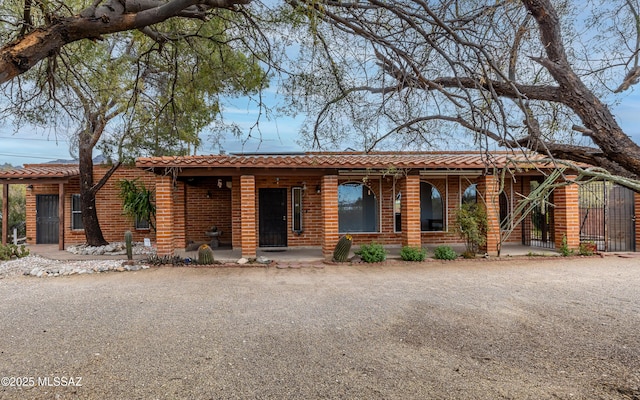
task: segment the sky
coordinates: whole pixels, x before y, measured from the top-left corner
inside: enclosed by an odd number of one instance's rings
[[[8,163],[14,166],[29,164],[45,163],[61,159],[66,160],[72,159],[69,153],[69,145],[66,138],[62,135],[56,135],[48,130],[40,127],[26,127],[16,133],[10,122],[6,121],[0,125],[0,165]],[[212,146],[206,135],[202,135],[203,145],[196,154],[218,154],[222,149],[227,153],[254,152],[295,152],[311,150],[298,145],[298,134],[304,122],[304,115],[296,118],[283,117],[270,121],[265,118],[260,119],[261,137],[246,139],[239,139],[230,134],[223,139],[221,150],[217,145]],[[635,142],[640,144],[640,92],[627,94],[620,104],[612,108],[622,128]],[[226,121],[235,121],[247,135],[251,126],[255,124],[258,111],[253,105],[243,105],[241,100],[236,100],[232,106],[224,109],[224,113]],[[282,99],[273,93],[265,98],[273,105],[282,104]],[[346,149],[350,144],[345,144]]]

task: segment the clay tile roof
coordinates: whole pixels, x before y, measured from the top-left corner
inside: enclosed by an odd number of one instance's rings
[[[488,158],[486,154],[475,152],[426,152],[418,153],[396,152],[360,153],[354,152],[321,152],[317,153],[265,154],[198,155],[194,156],[164,157],[145,157],[137,159],[136,166],[143,168],[161,168],[178,167],[182,168],[199,167],[237,167],[272,168],[333,168],[350,169],[373,168],[423,168],[472,169],[483,168],[489,165],[504,166],[508,157],[514,157],[513,153],[501,152],[492,153]]]
[[[28,165],[25,165],[24,168],[17,168],[0,171],[0,179],[32,179],[55,178],[65,178],[79,175],[79,166],[76,164],[32,164]]]

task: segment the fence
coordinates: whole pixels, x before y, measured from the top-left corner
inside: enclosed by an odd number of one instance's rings
[[[634,192],[627,188],[608,182],[591,182],[580,186],[579,193],[580,221],[580,242],[594,242],[599,251],[635,251],[635,225]]]

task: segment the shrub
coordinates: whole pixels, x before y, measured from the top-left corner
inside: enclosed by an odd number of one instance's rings
[[[572,255],[574,251],[568,248],[567,239],[566,235],[563,235],[562,242],[561,246],[559,250],[562,256],[566,257]]]
[[[361,245],[360,249],[355,252],[364,262],[369,263],[381,262],[385,260],[387,253],[383,246],[376,243],[372,243],[367,245]]]
[[[594,255],[597,251],[597,247],[595,243],[593,242],[584,242],[580,244],[578,251],[580,255],[585,256],[590,256]]]
[[[466,253],[476,255],[481,246],[485,245],[488,228],[488,222],[485,210],[477,204],[463,204],[456,212],[456,216],[455,220],[456,226],[455,230],[465,242],[466,248]]]
[[[449,246],[444,245],[440,246],[439,246],[434,249],[434,258],[442,260],[453,260],[457,258],[458,257],[457,253]]]
[[[402,260],[407,261],[424,261],[426,256],[426,252],[425,248],[404,246],[401,250],[400,255]]]
[[[18,246],[13,244],[1,245],[0,243],[0,260],[5,261],[17,258],[20,258],[28,256],[30,252],[24,245]]]

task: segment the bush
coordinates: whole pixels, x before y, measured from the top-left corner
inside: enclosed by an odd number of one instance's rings
[[[488,230],[488,221],[486,213],[483,208],[476,204],[463,204],[456,212],[455,222],[456,224],[455,230],[464,241],[466,246],[465,259],[471,254],[475,257],[481,247],[486,244],[486,238]]]
[[[363,261],[367,263],[373,263],[385,261],[387,253],[383,246],[376,243],[372,243],[368,245],[361,245],[360,249],[354,253],[359,256],[360,256]]]
[[[403,261],[424,261],[426,256],[426,252],[425,248],[404,246],[401,250],[400,255]]]
[[[442,260],[453,260],[457,258],[458,257],[457,253],[449,246],[443,245],[435,248],[434,253],[434,258]]]
[[[585,256],[593,256],[597,251],[597,247],[595,243],[593,242],[584,242],[580,244],[578,251],[580,255]]]
[[[567,256],[571,256],[574,252],[573,250],[568,247],[567,239],[566,235],[563,235],[562,242],[561,246],[559,250],[562,256],[567,257]]]
[[[12,259],[25,257],[29,255],[30,251],[24,245],[18,246],[13,244],[3,245],[0,244],[0,260],[6,261]]]

